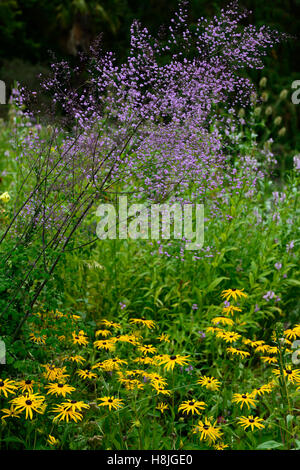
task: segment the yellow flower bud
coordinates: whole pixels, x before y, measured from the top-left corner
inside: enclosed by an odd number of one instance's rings
[[[4,203],[5,203],[9,202],[10,198],[10,196],[8,192],[5,192],[0,195],[0,200]]]

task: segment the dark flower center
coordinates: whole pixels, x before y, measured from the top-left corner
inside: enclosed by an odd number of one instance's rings
[[[203,428],[204,430],[208,430],[209,428],[209,426],[208,425],[204,425]]]
[[[25,383],[27,385],[29,385],[33,382],[30,380],[26,380]]]
[[[26,405],[31,406],[32,405],[32,401],[30,400],[26,400],[25,403]]]
[[[112,399],[108,399],[108,402],[111,403],[114,401]]]
[[[193,406],[194,405],[194,401],[190,401],[188,404],[189,406]]]
[[[170,357],[171,360],[175,360],[176,359],[176,355],[174,355]]]
[[[72,400],[71,402],[72,404],[76,404],[78,402],[76,400]]]
[[[242,395],[242,396],[243,399],[247,399],[247,396],[246,395]]]
[[[292,370],[286,370],[287,375],[288,374],[292,374]]]
[[[254,419],[249,419],[249,422],[252,423],[254,422]]]
[[[58,383],[58,387],[61,388],[65,385],[61,383]]]
[[[0,381],[0,387],[3,387],[4,386],[4,382],[2,381]]]

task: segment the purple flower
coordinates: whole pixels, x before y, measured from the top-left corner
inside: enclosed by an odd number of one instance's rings
[[[282,264],[280,263],[275,263],[275,265],[274,265],[277,270],[280,270],[282,268]]]
[[[275,293],[272,291],[268,291],[263,297],[264,299],[268,301],[273,298],[275,297]]]

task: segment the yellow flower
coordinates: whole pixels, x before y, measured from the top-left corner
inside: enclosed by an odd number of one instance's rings
[[[130,323],[145,326],[150,329],[152,329],[156,327],[155,322],[152,320],[148,320],[144,318],[131,318],[130,321]]]
[[[221,450],[219,451],[223,450],[229,446],[221,442],[219,443],[218,443],[213,446],[215,450]]]
[[[223,434],[220,429],[216,426],[217,422],[216,420],[213,424],[210,419],[207,419],[206,416],[204,422],[200,420],[199,420],[197,425],[194,427],[193,432],[194,433],[200,434],[200,440],[207,440],[210,444],[215,442],[216,440],[221,438],[222,434]]]
[[[115,342],[110,339],[111,340],[98,340],[93,343],[96,348],[99,349],[104,349],[109,351],[113,351],[115,348]]]
[[[169,335],[162,333],[161,335],[157,337],[158,340],[162,342],[162,341],[165,342],[169,343],[170,342]]]
[[[205,376],[200,377],[198,381],[196,382],[199,384],[203,387],[205,387],[209,390],[213,391],[217,391],[218,390],[220,385],[220,381],[219,381],[213,377],[209,377],[204,375]]]
[[[75,391],[75,388],[69,385],[62,383],[58,382],[60,383],[52,383],[48,385],[45,386],[46,390],[47,388],[48,390],[47,394],[55,395],[57,396],[61,395],[65,398],[66,394],[70,394],[71,392]]]
[[[31,334],[29,336],[32,341],[37,344],[45,344],[45,341],[47,337],[45,336],[47,335],[37,335],[33,333],[29,333]]]
[[[116,329],[120,329],[121,327],[122,326],[118,323],[112,322],[114,321],[109,321],[105,319],[101,320],[101,322],[105,324],[108,327],[112,327]]]
[[[108,406],[110,412],[113,409],[111,408],[116,409],[121,408],[123,405],[123,400],[121,399],[116,398],[113,396],[109,396],[107,397],[99,398],[98,400],[102,402],[102,403],[99,404],[99,406]]]
[[[46,370],[43,374],[43,375],[47,380],[52,381],[62,381],[67,377],[69,377],[69,375],[64,373],[67,371],[65,366],[62,367],[62,368],[54,366],[55,365],[49,364],[45,364],[47,365],[42,365]]]
[[[59,444],[59,440],[57,439],[53,436],[49,434],[47,439],[47,443],[52,446],[57,446]]]
[[[228,347],[226,350],[227,352],[233,354],[231,355],[236,355],[241,357],[243,359],[250,355],[250,353],[246,351],[240,350],[232,347]]]
[[[243,416],[239,418],[239,423],[244,429],[248,429],[246,428],[251,427],[251,431],[253,431],[256,429],[254,428],[262,429],[265,427],[262,423],[263,421],[264,420],[258,417],[253,417],[252,415],[246,416],[248,417]]]
[[[284,376],[292,383],[296,382],[300,382],[300,369],[294,369],[294,370],[289,366],[288,366],[282,371],[284,372]],[[272,371],[277,377],[280,376],[280,371],[279,369],[275,369]]]
[[[252,395],[255,399],[257,395],[258,396],[264,395],[264,393],[271,393],[272,389],[270,385],[269,384],[265,384],[260,387],[258,387],[252,391],[251,395]]]
[[[143,345],[138,348],[144,355],[149,354],[153,354],[158,350],[150,344],[147,345]]]
[[[65,408],[76,412],[77,411],[81,411],[84,409],[89,409],[89,405],[83,402],[84,401],[79,401],[75,400],[67,399],[67,401],[62,403],[62,404]]]
[[[247,297],[247,294],[243,293],[244,289],[238,290],[240,289],[229,289],[222,291],[221,296],[227,300],[227,302],[230,298],[234,298],[232,299],[236,300],[241,297]]]
[[[1,194],[0,197],[0,201],[2,201],[4,203],[8,203],[11,198],[8,192],[5,192]]]
[[[187,355],[189,356],[171,355],[165,355],[165,358],[162,358],[161,362],[160,360],[160,365],[166,364],[164,366],[164,368],[167,370],[173,370],[175,366],[175,364],[182,366],[187,364],[188,362],[187,358],[191,356]]]
[[[221,338],[221,339],[225,340],[226,343],[230,343],[235,342],[242,336],[237,333],[233,332],[222,331],[218,331],[217,335],[217,338]]]
[[[3,420],[4,420],[9,417],[13,418],[17,418],[21,417],[19,416],[21,412],[20,410],[16,411],[15,407],[12,405],[11,404],[10,409],[7,409],[5,408],[1,410],[3,414],[4,415],[0,418]]]
[[[76,363],[81,365],[82,364],[85,362],[85,358],[83,356],[79,355],[73,355],[75,356],[70,356],[68,359],[73,362],[77,362]]]
[[[5,397],[8,397],[8,393],[15,394],[15,390],[17,389],[16,383],[14,381],[7,379],[0,379],[0,397],[2,393]]]
[[[97,330],[95,333],[95,336],[98,337],[100,335],[104,337],[106,337],[112,334],[111,331],[104,329],[99,329],[101,330]]]
[[[15,405],[15,410],[21,412],[25,410],[25,419],[33,419],[33,411],[43,415],[45,408],[44,402],[45,398],[43,396],[36,394],[32,394],[23,395],[12,400],[11,401],[12,404]]]
[[[223,325],[227,325],[231,326],[234,325],[234,321],[229,318],[220,316],[219,316],[212,319],[212,323],[215,325],[219,323]]]
[[[233,316],[235,312],[240,312],[243,310],[235,306],[229,305],[231,306],[225,307],[223,309],[223,313],[225,313],[225,315],[229,315]]]
[[[83,417],[83,415],[77,411],[75,411],[67,405],[65,404],[61,404],[55,406],[52,411],[57,414],[53,419],[54,422],[58,420],[60,421],[64,420],[64,421],[68,422],[72,420],[76,422],[81,421]]]
[[[161,395],[160,394],[169,396],[171,394],[170,390],[165,389],[163,386],[158,386],[155,384],[152,385],[155,390],[156,390],[157,394],[157,395]]]
[[[119,370],[122,365],[127,365],[127,361],[124,360],[117,357],[113,358],[111,358],[103,361],[102,364],[102,368],[107,371]]]
[[[82,330],[78,333],[74,332],[72,332],[73,344],[76,344],[85,346],[88,344],[88,340],[86,335]]]
[[[272,364],[276,364],[277,363],[277,359],[275,357],[263,356],[260,358],[262,359],[264,363]]]
[[[26,392],[33,393],[33,388],[34,380],[28,379],[27,380],[23,380],[17,383],[17,386],[22,393]]]
[[[156,409],[157,409],[163,414],[165,410],[169,409],[168,408],[168,404],[167,404],[163,402],[159,403],[156,407]]]
[[[82,379],[86,380],[87,379],[93,379],[97,377],[97,375],[95,373],[88,369],[83,370],[81,369],[80,369],[76,372]]]
[[[185,413],[189,414],[190,410],[193,416],[195,412],[198,414],[200,414],[199,410],[203,410],[204,409],[206,405],[204,402],[200,401],[192,400],[187,400],[189,401],[185,401],[178,407],[178,411],[183,411],[181,412]]]
[[[251,407],[249,406],[254,406],[256,405],[256,401],[252,396],[251,394],[247,393],[243,394],[235,393],[233,396],[232,402],[234,403],[241,404],[240,406],[241,410],[245,404],[249,409]]]

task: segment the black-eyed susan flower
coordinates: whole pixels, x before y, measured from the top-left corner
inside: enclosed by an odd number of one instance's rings
[[[85,346],[88,345],[89,341],[88,342],[87,336],[84,332],[83,330],[79,331],[79,333],[73,332],[72,331],[72,336],[73,344],[77,344],[81,346]]]
[[[130,323],[139,325],[144,326],[145,326],[150,329],[152,329],[156,327],[155,321],[143,318],[131,318],[129,321]]]
[[[22,392],[20,393],[30,392],[28,393],[33,393],[33,390],[34,380],[30,379],[26,379],[19,382],[17,384],[18,389]]]
[[[222,339],[227,343],[232,343],[237,341],[241,336],[241,335],[235,332],[219,331],[218,331],[216,335],[217,337]]]
[[[45,386],[45,389],[49,389],[48,390],[47,394],[58,396],[60,395],[64,397],[68,394],[69,394],[76,390],[75,388],[69,385],[64,383],[59,382],[57,383],[52,383],[48,385]]]
[[[296,340],[299,335],[298,336],[298,332],[299,332],[297,328],[295,329],[289,329],[285,330],[283,334],[289,339],[287,340],[292,340],[290,341]]]
[[[121,359],[117,357],[115,357],[103,361],[102,364],[102,368],[107,371],[119,370],[123,365],[127,365],[128,364],[126,360]]]
[[[10,402],[15,406],[15,410],[20,412],[25,411],[25,419],[33,419],[33,411],[40,414],[43,414],[45,410],[45,404],[44,406],[45,397],[37,394],[30,393],[25,395],[23,395],[15,398]]]
[[[11,405],[9,409],[5,408],[4,407],[1,411],[3,414],[4,415],[0,418],[3,420],[7,419],[8,418],[20,418],[21,411],[20,410],[16,410],[14,405]]]
[[[231,319],[227,317],[217,316],[219,317],[216,317],[211,320],[214,325],[219,324],[227,326],[230,326],[234,325],[234,321]]]
[[[255,352],[258,353],[267,353],[269,349],[270,346],[266,344],[262,344],[260,345],[255,348]]]
[[[104,319],[100,321],[105,324],[107,327],[111,327],[115,329],[120,329],[121,327],[122,326],[118,323]]]
[[[47,335],[39,335],[34,333],[30,333],[29,338],[30,336],[30,340],[34,342],[34,343],[39,345],[47,343],[46,342]]]
[[[82,370],[84,369],[80,369],[76,372],[79,377],[85,380],[89,379],[90,380],[96,378],[97,378],[97,374],[88,369]]]
[[[113,351],[115,348],[115,341],[111,340],[98,340],[93,343],[95,347],[99,350],[102,349],[109,351]]]
[[[110,330],[104,329],[100,329],[95,332],[95,337],[101,336],[105,338],[113,334],[112,333]]]
[[[141,363],[142,364],[146,365],[153,364],[155,361],[155,359],[151,357],[147,356],[143,356],[145,357],[138,357],[133,360],[133,362]]]
[[[132,379],[120,378],[119,381],[124,385],[127,390],[139,390],[144,388],[144,384],[140,382],[140,381],[136,379]]]
[[[113,396],[109,396],[105,397],[103,397],[98,399],[98,401],[102,402],[97,406],[107,406],[109,409],[110,412],[112,409],[116,409],[114,410],[121,408],[123,405],[123,400],[121,399],[116,398]]]
[[[171,393],[171,391],[166,389],[162,386],[158,386],[154,384],[152,385],[155,390],[157,394],[158,395],[162,394],[163,395],[169,396]]]
[[[246,351],[237,349],[233,347],[229,347],[225,350],[229,353],[233,355],[241,357],[243,359],[250,356],[250,353]]]
[[[175,355],[165,355],[164,359],[163,357],[159,364],[165,366],[163,367],[167,370],[173,370],[176,364],[181,366],[186,365],[189,361],[189,355],[185,356]]]
[[[289,381],[292,383],[299,382],[300,380],[300,369],[292,369],[291,366],[287,366],[287,367],[283,369],[284,375],[287,379]],[[272,371],[277,377],[281,375],[280,369],[275,369]]]
[[[208,390],[215,391],[219,390],[220,384],[220,380],[219,382],[216,378],[207,376],[204,375],[197,380],[197,383],[201,385],[203,387],[207,388]]]
[[[217,450],[221,451],[225,449],[226,448],[228,448],[228,445],[222,442],[221,442],[219,443],[218,443],[213,446],[215,450]]]
[[[236,393],[233,396],[232,402],[235,403],[240,404],[240,408],[242,409],[244,405],[248,407],[249,410],[250,406],[255,406],[257,402],[257,400],[255,400],[251,394],[247,393],[242,394]]]
[[[167,403],[161,402],[156,406],[156,410],[157,409],[163,414],[169,407],[169,405]]]
[[[15,394],[15,390],[17,390],[17,385],[15,381],[8,379],[0,379],[0,397],[2,393],[5,397],[8,397],[8,394]]]
[[[80,412],[85,409],[89,409],[90,406],[84,402],[80,400],[66,399],[68,400],[62,403],[62,404],[66,409],[70,409],[73,411],[80,411]]]
[[[222,434],[223,434],[221,430],[217,425],[217,421],[213,422],[212,421],[212,420],[205,417],[205,421],[199,420],[197,424],[193,429],[193,433],[200,434],[200,440],[208,441],[210,444],[221,438]]]
[[[155,347],[150,344],[146,344],[148,345],[142,345],[138,347],[138,350],[142,352],[144,355],[149,354],[153,354],[158,350]]]
[[[265,394],[266,393],[271,393],[272,389],[272,387],[268,384],[261,385],[263,386],[258,387],[251,392],[251,395],[255,398],[257,397],[255,396],[260,396]]]
[[[264,363],[272,364],[276,364],[278,362],[276,358],[277,357],[262,356],[261,359]]]
[[[178,411],[182,411],[184,413],[189,414],[190,411],[194,416],[194,413],[200,414],[200,410],[201,412],[205,407],[206,406],[205,402],[191,399],[191,400],[184,401],[178,408]]]
[[[225,298],[228,302],[232,297],[235,301],[236,300],[241,297],[247,297],[247,294],[243,292],[245,290],[243,289],[228,289],[223,291],[222,291],[221,295],[224,300]]]
[[[77,364],[81,365],[85,362],[85,358],[83,356],[79,355],[73,355],[75,356],[71,356],[66,359],[70,360],[71,362],[75,362]]]
[[[160,342],[164,342],[168,343],[170,342],[170,338],[168,334],[166,334],[162,333],[162,334],[157,337],[157,338]]]
[[[158,374],[156,373],[150,373],[152,374],[147,374],[147,377],[150,379],[151,383],[152,384],[158,387],[165,387],[167,384],[167,380]]]
[[[243,310],[237,307],[232,305],[230,305],[228,306],[223,308],[223,312],[224,314],[229,316],[233,316],[235,312],[240,312]]]
[[[252,415],[246,416],[248,417],[243,416],[239,418],[238,422],[244,429],[248,429],[246,428],[250,427],[252,432],[253,430],[254,432],[255,428],[259,429],[263,429],[265,427],[263,423],[263,419],[258,417],[253,417]]]
[[[68,422],[72,420],[76,422],[81,421],[83,417],[83,415],[77,411],[75,411],[67,405],[65,404],[57,404],[52,410],[53,413],[56,413],[56,415],[53,419],[54,423],[56,421],[64,421]]]
[[[66,368],[65,366],[61,367],[56,367],[55,365],[51,364],[44,364],[46,365],[41,365],[46,369],[43,375],[47,380],[51,381],[65,381],[63,380],[70,376],[66,373]]]
[[[50,445],[54,447],[58,446],[59,444],[59,440],[57,439],[53,436],[49,434],[46,442]]]

